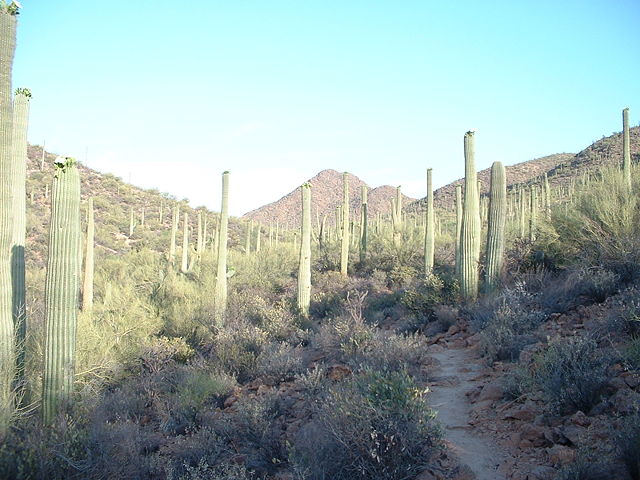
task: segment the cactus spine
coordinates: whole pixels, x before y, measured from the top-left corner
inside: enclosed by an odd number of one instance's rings
[[[462,186],[459,184],[455,186],[455,197],[456,219],[456,226],[455,249],[455,273],[458,278],[460,277],[461,267],[461,256],[460,241],[461,237],[462,215],[463,210],[462,203]]]
[[[297,303],[301,315],[307,317],[309,313],[311,285],[311,183],[306,183],[301,186],[302,202],[302,231],[299,262]]]
[[[93,198],[88,198],[87,217],[87,229],[85,257],[84,275],[82,293],[82,307],[83,311],[91,311],[93,306],[93,301],[94,261],[94,234],[95,230],[94,219]]]
[[[494,162],[491,169],[490,198],[488,217],[487,250],[485,282],[485,287],[488,292],[495,290],[499,281],[502,269],[505,240],[506,206],[507,201],[506,192],[506,180],[505,169],[501,162]]]
[[[425,238],[424,248],[425,268],[425,276],[429,276],[433,272],[434,262],[435,236],[434,207],[434,203],[432,183],[432,169],[427,169],[427,206],[426,215]]]
[[[629,108],[624,108],[622,114],[623,112],[623,172],[625,181],[629,190],[631,189],[631,169],[630,146],[629,119]]]
[[[17,380],[19,385],[24,384],[24,350],[26,335],[27,320],[26,314],[25,259],[26,218],[26,173],[27,151],[27,133],[29,110],[29,105],[31,94],[28,89],[18,88],[15,93],[13,108],[12,155],[10,166],[10,182],[12,194],[13,227],[12,231],[11,254],[12,298],[13,323],[14,321],[17,348],[16,355]]]
[[[361,220],[360,243],[360,262],[363,262],[365,260],[367,251],[368,235],[368,193],[367,186],[363,185],[361,188]],[[323,220],[323,227],[324,225],[324,218]]]
[[[341,262],[341,275],[348,276],[349,239],[349,199],[348,176],[348,172],[343,172],[343,200],[341,216],[342,224]]]
[[[474,131],[468,131],[464,137],[465,171],[465,186],[461,232],[461,266],[460,285],[462,297],[466,300],[474,301],[477,297],[478,291],[478,269],[480,249],[480,225],[479,202],[475,167],[474,150]]]
[[[181,269],[181,273],[187,273],[188,269],[188,243],[189,239],[188,236],[189,232],[188,227],[188,214],[189,213],[185,212],[183,222],[183,237],[182,246]]]
[[[13,206],[10,174],[11,168],[13,119],[11,93],[11,74],[15,47],[16,15],[3,2],[0,6],[0,424],[0,434],[4,433],[8,427],[7,421],[14,404],[12,394],[15,370],[15,338],[12,303],[12,282],[11,271]]]
[[[229,177],[229,172],[225,171],[222,175],[222,192],[221,211],[219,219],[218,237],[217,270],[215,292],[215,308],[214,315],[215,323],[218,328],[222,327],[224,323],[224,317],[226,312],[227,296],[227,253],[228,221],[228,199]]]
[[[77,309],[80,266],[78,251],[81,245],[79,208],[80,204],[80,176],[75,161],[70,158],[57,158],[55,165],[55,174],[52,192],[52,208],[49,239],[49,251],[45,287],[45,310],[46,326],[45,359],[43,379],[43,418],[45,423],[51,423],[61,407],[70,401],[73,387],[77,322]]]

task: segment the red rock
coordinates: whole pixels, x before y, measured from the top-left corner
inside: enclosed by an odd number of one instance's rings
[[[447,334],[448,335],[453,335],[459,332],[460,332],[460,327],[457,325],[453,325],[448,329]]]
[[[572,415],[569,419],[569,420],[572,424],[577,425],[584,427],[590,426],[591,422],[590,418],[585,415],[582,411],[578,411]]]
[[[520,438],[521,440],[519,444],[521,448],[524,446],[529,446],[529,442],[532,446],[537,447],[548,446],[550,443],[547,437],[545,428],[540,426],[529,424],[525,424],[521,431]]]
[[[640,394],[630,389],[625,389],[623,390],[618,390],[609,400],[615,412],[621,415],[627,415],[635,413],[638,404],[640,404]]]
[[[327,369],[327,376],[332,380],[336,381],[341,380],[346,377],[352,375],[352,370],[348,367],[344,365],[338,365],[340,364],[331,366]]]
[[[565,446],[559,445],[555,445],[552,447],[547,449],[547,453],[549,456],[549,461],[555,465],[559,466],[563,466],[574,462],[576,456],[576,452],[571,448]]]
[[[477,401],[492,400],[498,400],[503,398],[504,392],[502,387],[499,383],[495,381],[486,385],[485,385],[480,394]]]
[[[527,401],[522,406],[512,409],[508,411],[503,415],[503,419],[512,419],[524,421],[532,421],[536,418],[537,410],[535,405],[532,401]]]

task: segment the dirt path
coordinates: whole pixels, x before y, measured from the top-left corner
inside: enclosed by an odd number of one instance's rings
[[[477,480],[505,480],[504,475],[498,471],[498,466],[505,461],[508,455],[503,449],[485,437],[481,437],[475,434],[472,427],[469,423],[471,406],[465,394],[475,386],[473,379],[483,369],[467,350],[448,348],[443,351],[430,355],[440,363],[434,373],[430,396],[431,406],[438,411],[438,418],[443,426],[445,433],[445,438],[450,444],[462,463],[466,464],[475,474]]]

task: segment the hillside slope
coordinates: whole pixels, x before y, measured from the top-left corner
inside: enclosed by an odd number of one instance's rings
[[[98,172],[80,164],[82,210],[80,215],[84,222],[86,218],[86,202],[89,197],[93,197],[96,227],[96,254],[121,254],[136,248],[147,247],[160,252],[168,252],[170,239],[172,208],[178,202],[182,214],[189,213],[191,241],[195,241],[197,229],[197,212],[187,204],[187,199],[177,201],[172,195],[154,190],[145,190],[126,183],[112,174]],[[51,202],[50,190],[53,179],[53,161],[57,156],[45,151],[44,169],[40,169],[43,147],[30,145],[28,149],[27,172],[27,233],[26,258],[30,267],[43,267],[46,261],[47,244]],[[234,245],[239,243],[241,228],[238,220],[232,219],[230,223],[230,244]],[[217,215],[202,208],[198,209],[206,212],[209,233],[216,224]],[[129,236],[130,213],[132,208],[136,224],[133,235]],[[176,239],[179,247],[183,236],[179,234]],[[141,225],[143,207],[145,220],[144,226]],[[183,215],[181,215],[180,232],[182,228]],[[161,205],[162,205],[162,220],[160,214]]]

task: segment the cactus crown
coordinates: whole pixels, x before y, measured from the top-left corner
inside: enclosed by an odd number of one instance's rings
[[[11,1],[7,6],[6,0],[2,0],[0,4],[0,8],[10,14],[15,16],[19,15],[19,9],[23,6],[21,6],[20,2],[19,2],[15,0]]]
[[[75,165],[76,161],[73,157],[57,157],[54,163],[55,169],[56,167],[56,172],[55,176],[57,177],[59,172],[66,173],[66,169]]]
[[[29,88],[17,88],[15,91],[15,95],[22,95],[29,99],[32,98],[32,94]]]
[[[311,182],[306,182],[302,184],[302,187],[307,187],[311,188],[312,186]]]

